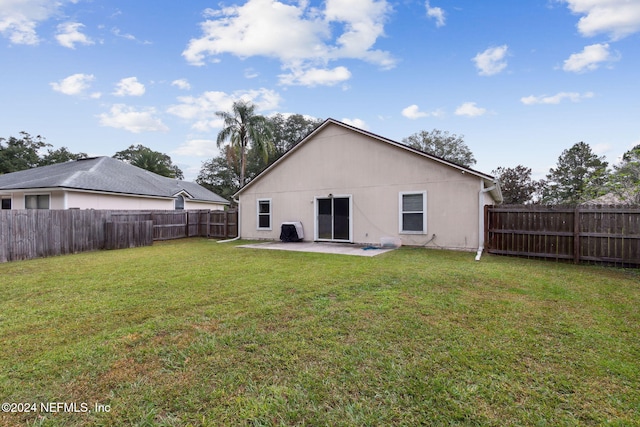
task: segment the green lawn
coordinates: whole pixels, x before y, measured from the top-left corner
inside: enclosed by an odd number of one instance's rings
[[[201,238],[157,243],[150,247],[0,264],[0,397],[3,403],[36,403],[35,413],[0,413],[0,425],[90,426],[97,425],[180,426],[253,425],[476,425],[481,426],[640,425],[640,277],[639,272],[483,255],[481,262],[474,262],[474,254],[407,248],[370,258],[235,248],[235,243],[218,244]]]

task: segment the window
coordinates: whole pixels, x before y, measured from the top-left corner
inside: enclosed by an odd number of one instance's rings
[[[1,209],[6,210],[10,210],[11,208],[11,198],[2,198],[1,201]]]
[[[177,210],[182,210],[184,209],[185,201],[183,196],[181,195],[179,195],[175,197],[174,202],[174,209]]]
[[[258,223],[258,229],[271,230],[271,199],[260,199],[257,201]]]
[[[49,209],[49,195],[25,195],[25,209]]]
[[[399,216],[399,229],[400,233],[411,234],[426,234],[426,192],[400,192],[399,205],[400,209]]]

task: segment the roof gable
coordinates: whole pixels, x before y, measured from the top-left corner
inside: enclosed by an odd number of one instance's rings
[[[105,192],[144,196],[172,198],[177,194],[184,191],[193,200],[197,200],[229,204],[227,200],[195,183],[164,177],[121,161],[110,157],[93,157],[0,175],[0,190],[52,188],[58,188]]]
[[[426,160],[433,161],[446,166],[477,177],[483,180],[485,187],[494,187],[493,195],[496,200],[501,202],[502,198],[498,183],[493,176],[486,174],[427,153],[359,128],[344,123],[333,119],[329,118],[272,164],[264,170],[250,182],[233,195],[235,197],[239,195],[253,184],[257,182],[271,171],[276,168],[303,146],[313,140],[316,135],[317,135],[329,126],[334,125],[379,141],[401,150],[421,156]]]

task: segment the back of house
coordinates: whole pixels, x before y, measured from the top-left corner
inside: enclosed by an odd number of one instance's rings
[[[483,231],[483,206],[501,201],[499,185],[489,176],[413,149],[404,145],[333,120],[329,119],[291,150],[236,194],[239,201],[241,238],[278,240],[281,224],[287,222],[301,222],[304,230],[304,240],[377,244],[389,239],[401,241],[405,245],[431,245],[452,249],[475,250],[482,245]]]

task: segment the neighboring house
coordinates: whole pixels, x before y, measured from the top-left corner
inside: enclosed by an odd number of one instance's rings
[[[240,215],[240,236],[245,239],[278,240],[283,222],[300,221],[303,227],[304,240],[372,244],[381,244],[383,239],[400,240],[405,245],[427,245],[449,249],[482,250],[484,238],[484,205],[501,203],[502,197],[499,184],[492,176],[464,167],[371,133],[334,120],[330,118],[233,196],[239,201]]]
[[[229,204],[227,200],[195,183],[164,177],[110,157],[94,157],[0,175],[0,197],[2,201],[2,209],[59,209],[146,210],[200,209],[222,210]]]
[[[630,191],[626,194],[622,194],[608,193],[597,198],[589,200],[585,202],[581,203],[581,205],[589,206],[594,205],[632,205],[637,204],[636,201],[640,202],[638,195],[634,197]]]

